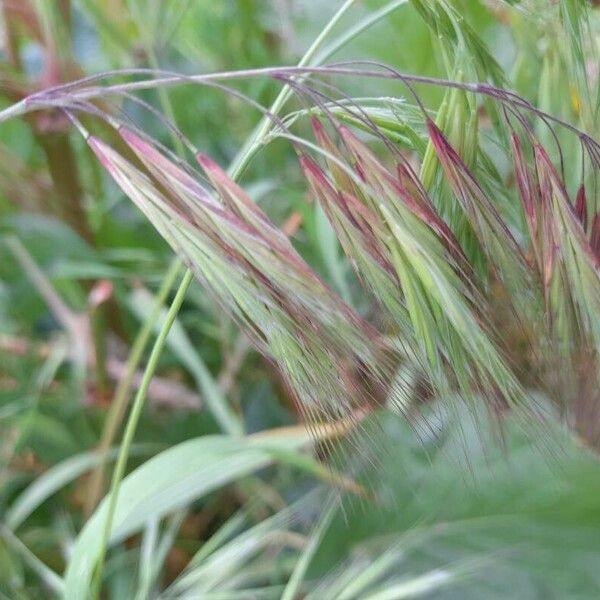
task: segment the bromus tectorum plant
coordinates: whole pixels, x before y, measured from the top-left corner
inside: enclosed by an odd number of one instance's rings
[[[489,3],[505,18],[528,24],[543,48],[538,89],[512,85],[532,78],[522,52],[510,77],[463,14],[460,1],[407,2],[430,30],[446,78],[410,73],[372,59],[323,64],[328,55],[406,2],[389,2],[326,47],[325,38],[355,3],[345,2],[296,67],[272,66],[193,75],[161,70],[150,47],[150,69],[136,67],[111,71],[41,89],[0,112],[0,122],[39,113],[57,114],[71,123],[104,170],[187,267],[170,308],[162,314],[158,303],[150,314],[158,323],[158,335],[130,412],[119,452],[110,450],[134,371],[154,324],[148,323],[129,364],[129,377],[98,455],[84,463],[96,469],[96,492],[101,491],[104,463],[117,456],[110,491],[79,533],[64,581],[25,554],[54,590],[70,598],[101,597],[106,573],[117,566],[106,564],[108,547],[146,527],[141,545],[150,566],[140,576],[137,598],[232,597],[329,598],[406,598],[435,591],[475,571],[486,562],[467,555],[406,581],[393,578],[407,546],[420,548],[426,538],[443,534],[426,524],[398,539],[379,539],[364,563],[359,555],[315,584],[302,583],[334,519],[339,497],[325,509],[309,537],[299,541],[292,530],[312,496],[293,504],[273,502],[274,515],[244,529],[251,503],[224,524],[163,591],[156,584],[164,556],[153,566],[152,549],[160,549],[159,522],[169,515],[161,539],[168,547],[184,519],[178,511],[219,487],[278,463],[300,470],[366,502],[379,499],[396,440],[381,421],[381,412],[397,412],[413,426],[423,441],[447,434],[439,422],[455,421],[450,437],[467,440],[473,429],[485,438],[489,426],[511,438],[515,425],[536,443],[556,438],[557,420],[595,457],[600,450],[600,165],[597,33],[584,1],[562,0],[542,15],[536,1]],[[193,280],[271,366],[303,424],[250,435],[243,416],[200,360],[189,356],[188,341],[173,342],[172,330]],[[155,369],[169,339],[193,367],[207,407],[223,434],[189,440],[162,452],[125,477],[128,458]],[[242,176],[260,150],[270,144],[290,145],[297,158],[295,172],[281,173],[300,187],[330,245],[323,268],[315,265],[310,252],[253,198]],[[261,114],[262,120],[227,171],[179,129],[177,111],[166,93],[190,87],[215,92]],[[256,558],[272,546],[298,551],[277,575]],[[239,85],[249,81],[281,86],[275,102],[268,108]],[[33,501],[26,493],[9,514],[7,540],[28,515]],[[176,154],[142,127],[147,117],[170,134]],[[174,263],[158,296],[164,300],[180,268]],[[547,45],[548,23],[563,33],[556,48]],[[328,467],[300,452],[311,443]],[[161,93],[161,112],[148,102],[147,90]],[[517,31],[514,38],[527,49],[531,39]],[[551,96],[553,87],[569,101],[558,104]],[[425,99],[433,92],[442,100],[437,108]],[[245,560],[256,561],[256,572],[242,569]],[[543,512],[543,501],[522,509]],[[258,477],[254,484],[271,498]],[[351,480],[358,471],[364,486]]]
[[[565,361],[574,366],[598,341],[598,215],[586,218],[588,206],[595,207],[595,185],[600,147],[590,136],[534,108],[517,96],[486,84],[464,84],[402,75],[384,67],[381,71],[339,66],[314,69],[267,69],[267,74],[284,79],[299,74],[393,77],[406,84],[416,80],[461,90],[463,94],[482,94],[494,100],[506,116],[502,126],[508,133],[517,181],[516,205],[481,147],[479,160],[471,169],[424,110],[422,123],[412,137],[429,140],[441,169],[436,187],[442,199],[433,199],[403,149],[413,150],[416,159],[423,144],[394,145],[365,109],[326,98],[307,81],[291,84],[318,103],[306,112],[324,114],[343,144],[336,145],[317,116],[311,118],[317,146],[289,132],[279,121],[273,136],[289,137],[298,147],[300,162],[314,195],[321,203],[355,269],[389,317],[392,329],[377,332],[327,288],[302,260],[287,238],[229,176],[205,155],[196,155],[213,190],[131,129],[116,124],[121,137],[140,162],[137,166],[96,137],[83,133],[106,169],[196,274],[245,329],[260,350],[275,360],[310,418],[347,416],[376,402],[379,393],[393,402],[405,394],[389,384],[399,360],[412,361],[436,395],[458,389],[465,400],[486,397],[495,409],[526,407],[526,387],[537,384],[547,393],[557,388],[544,377]],[[568,128],[581,140],[584,180],[571,199],[562,175],[534,134],[532,120],[539,118]],[[93,106],[78,103],[102,92],[71,86],[69,90],[51,90],[33,99],[32,105],[60,105],[71,114],[77,108],[95,113]],[[386,167],[342,120],[358,122],[386,147],[391,164]],[[521,335],[520,356],[496,319],[501,314],[510,314],[514,321],[509,335]],[[451,202],[443,196],[454,198],[453,224],[445,220],[438,205]],[[306,151],[323,154],[327,172]],[[533,364],[526,375],[536,381],[522,382],[522,364]],[[579,414],[575,403],[565,403],[569,417]],[[223,79],[255,75],[243,72],[223,75]],[[121,92],[130,86],[121,84],[105,90]],[[460,242],[469,229],[469,248]],[[152,82],[130,83],[135,90]],[[593,445],[596,439],[585,433],[586,441]]]

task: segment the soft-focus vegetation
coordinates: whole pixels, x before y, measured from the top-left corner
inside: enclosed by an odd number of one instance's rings
[[[595,598],[600,594],[600,370],[600,8],[587,0],[353,0],[328,4],[314,0],[3,0],[0,83],[0,598],[224,599]]]

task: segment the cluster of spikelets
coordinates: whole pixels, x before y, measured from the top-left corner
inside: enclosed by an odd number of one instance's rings
[[[351,130],[330,120],[341,144],[336,145],[318,120],[312,120],[316,139],[325,152],[327,173],[309,156],[300,158],[313,193],[323,206],[352,265],[388,313],[426,377],[438,394],[457,390],[465,401],[487,399],[491,408],[532,408],[530,388],[541,390],[560,404],[589,444],[598,444],[600,408],[597,353],[600,342],[600,214],[588,219],[588,207],[597,207],[598,145],[585,134],[580,135],[588,173],[583,174],[593,192],[593,200],[588,199],[583,181],[572,202],[561,174],[535,136],[533,129],[509,100],[509,105],[521,127],[520,135],[505,119],[517,188],[513,204],[518,216],[514,221],[497,208],[499,193],[485,183],[485,168],[469,167],[429,116],[424,118],[429,143],[441,168],[441,179],[449,192],[454,215],[446,223],[436,208],[442,203],[430,197],[405,156],[387,148],[393,166],[389,170]],[[470,247],[457,237],[466,227],[472,237]],[[431,187],[442,196],[444,187]]]
[[[377,113],[339,102],[305,111],[311,113],[315,144],[297,145],[300,164],[314,198],[321,204],[355,273],[386,316],[378,330],[344,302],[304,262],[285,235],[221,168],[206,156],[196,155],[210,185],[148,139],[123,126],[118,133],[137,159],[128,160],[95,136],[87,141],[109,173],[214,296],[250,336],[260,351],[277,365],[310,422],[357,416],[380,402],[405,408],[415,397],[417,388],[408,389],[396,372],[407,365],[418,375],[428,394],[457,397],[470,404],[485,401],[492,411],[533,408],[531,389],[554,398],[590,445],[600,442],[597,350],[600,343],[600,218],[597,212],[597,177],[600,149],[592,138],[571,128],[582,144],[583,179],[575,198],[569,198],[564,176],[537,139],[527,103],[488,85],[477,87],[500,108],[515,179],[514,191],[500,190],[499,177],[478,144],[477,126],[468,146],[456,148],[423,109],[412,107],[421,117],[421,130],[411,130],[413,138],[421,138],[420,152],[400,150],[386,128],[377,125]],[[356,130],[367,131],[384,150],[378,154]]]
[[[143,212],[215,298],[248,333],[259,350],[279,367],[291,390],[297,394],[301,406],[313,422],[353,415],[365,398],[361,391],[363,378],[377,373],[377,333],[349,307],[340,301],[301,258],[285,235],[223,170],[205,155],[196,156],[215,190],[209,191],[187,172],[130,129],[120,128],[120,135],[141,162],[136,167],[99,139],[90,136],[88,143],[114,179]]]

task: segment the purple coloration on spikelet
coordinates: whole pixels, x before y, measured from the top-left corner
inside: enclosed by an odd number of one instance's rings
[[[555,223],[553,213],[554,192],[553,187],[554,177],[550,167],[554,168],[542,147],[537,144],[534,147],[534,151],[539,181],[540,203],[540,217],[542,226],[541,230],[542,240],[542,273],[544,285],[548,289],[552,278],[554,265],[558,248],[554,230]]]
[[[383,331],[378,332],[332,292],[299,255],[283,233],[231,177],[209,157],[199,153],[195,156],[209,183],[203,181],[138,134],[122,127],[120,134],[146,168],[139,170],[93,137],[89,142],[99,159],[229,312],[249,331],[260,350],[278,364],[290,389],[294,390],[310,417],[332,418],[369,405],[371,391],[379,385],[378,398],[390,400],[397,354],[388,348],[402,346],[406,361],[434,394],[455,394],[464,400],[483,399],[492,412],[527,404],[523,383],[540,387],[551,396],[554,383],[548,365],[569,367],[583,347],[597,347],[600,337],[597,316],[599,307],[600,223],[592,182],[600,165],[600,149],[596,142],[567,123],[544,113],[514,94],[486,85],[418,80],[486,95],[504,109],[515,183],[501,180],[483,146],[468,167],[439,126],[427,116],[415,92],[417,106],[423,109],[423,128],[415,127],[415,136],[427,137],[441,167],[434,182],[426,188],[417,174],[421,148],[395,147],[385,125],[380,130],[366,108],[348,103],[352,118],[337,120],[345,105],[307,88],[308,78],[294,87],[316,102],[315,112],[327,118],[327,126],[315,115],[310,119],[321,158],[317,161],[296,137],[300,167],[315,199],[319,202],[357,276],[369,291]],[[560,169],[538,141],[527,112],[578,136],[583,146],[586,188],[582,182],[573,201],[567,192],[564,157],[559,146]],[[371,134],[385,153],[378,153],[356,130]],[[389,69],[386,75],[409,83],[415,80]],[[294,72],[282,69],[275,74],[287,82]]]
[[[258,348],[279,367],[290,390],[299,401],[299,406],[311,423],[345,417],[356,419],[380,396],[391,374],[381,351],[378,333],[352,309],[338,298],[302,259],[285,236],[247,195],[219,166],[206,156],[198,155],[197,159],[213,186],[217,195],[205,188],[188,173],[131,130],[122,128],[121,135],[148,171],[146,175],[101,141],[91,137],[89,144],[116,181],[153,223],[217,300],[246,330]]]
[[[598,262],[600,262],[600,213],[597,213],[594,217],[591,229],[590,243],[591,249]]]
[[[523,150],[520,140],[514,132],[511,135],[511,143],[513,162],[518,189],[523,206],[532,241],[537,239],[538,221],[537,207],[539,203],[539,196],[530,170],[524,157]]]
[[[578,218],[581,223],[584,230],[587,230],[588,217],[586,193],[584,184],[581,184],[578,190],[576,197],[575,208],[575,212]]]
[[[586,255],[590,262],[596,270],[600,272],[600,261],[592,250],[581,222],[578,218],[575,210],[569,199],[564,183],[544,148],[539,144],[534,145],[534,155],[539,176],[542,203],[541,204],[545,227],[548,231],[546,244],[552,244],[551,251],[554,257],[558,249],[553,228],[558,226],[552,212],[556,209],[560,210],[561,218],[565,220],[570,232]],[[553,205],[556,200],[556,207]]]
[[[486,244],[487,236],[483,228],[491,228],[495,236],[501,236],[506,244],[520,257],[520,250],[515,240],[501,216],[488,199],[471,171],[437,126],[431,119],[427,119],[427,128],[437,156],[443,168],[448,181],[482,244]]]
[[[368,252],[382,269],[391,275],[393,270],[390,264],[380,251],[379,246],[383,228],[378,216],[372,212],[352,194],[344,190],[338,192],[332,185],[323,171],[310,157],[303,155],[300,159],[300,164],[311,188],[321,203],[326,214],[335,228],[343,248],[352,259],[352,246],[348,231],[343,230],[332,212],[336,208],[360,236],[361,247]]]

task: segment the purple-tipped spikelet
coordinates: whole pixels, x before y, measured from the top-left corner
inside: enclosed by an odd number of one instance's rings
[[[543,391],[578,420],[595,405],[600,424],[600,398],[586,399],[584,412],[569,389],[579,390],[577,362],[586,349],[600,347],[600,216],[597,211],[597,179],[600,166],[600,145],[562,120],[546,115],[515,95],[488,85],[452,84],[463,93],[481,93],[504,109],[515,186],[500,180],[482,146],[465,161],[441,129],[423,112],[422,134],[427,137],[428,151],[400,149],[364,112],[356,111],[345,121],[385,143],[380,154],[322,103],[316,113],[326,115],[330,128],[312,114],[312,128],[322,159],[303,148],[298,162],[314,197],[318,200],[356,274],[380,308],[382,332],[373,328],[323,283],[282,232],[223,169],[202,153],[195,156],[211,187],[133,131],[121,127],[120,134],[144,167],[139,169],[94,137],[88,141],[104,166],[229,313],[245,328],[261,351],[277,364],[311,420],[347,415],[372,403],[372,396],[393,404],[410,391],[396,389],[393,368],[400,362],[417,371],[433,394],[456,396],[468,402],[486,401],[492,409],[527,406],[529,386]],[[584,153],[584,176],[571,200],[563,170],[557,168],[531,129],[526,111],[579,137]],[[591,444],[600,445],[600,426],[585,434]],[[594,389],[587,368],[585,390]],[[598,359],[593,357],[591,370],[598,369]],[[558,372],[570,373],[561,383]],[[524,130],[518,134],[511,118]]]
[[[372,396],[387,374],[376,331],[328,288],[298,254],[284,234],[229,176],[213,161],[201,154],[196,157],[214,187],[214,192],[205,188],[192,176],[131,130],[122,128],[120,134],[147,170],[146,175],[101,141],[92,137],[87,141],[104,166],[127,195],[134,201],[217,300],[244,328],[259,349],[279,367],[290,389],[298,399],[300,408],[312,423],[343,417],[355,418],[377,399]]]
[[[585,232],[587,229],[588,221],[587,200],[586,196],[585,185],[581,184],[577,192],[575,204],[575,212]]]
[[[470,264],[454,230],[438,213],[411,165],[392,154],[397,172],[394,176],[368,146],[349,129],[329,117],[342,144],[336,145],[319,120],[312,118],[315,139],[324,152],[327,173],[312,159],[302,154],[300,164],[314,196],[319,200],[360,280],[367,285],[397,323],[402,334],[412,338],[418,365],[439,394],[454,388],[465,398],[474,393],[496,406],[499,398],[505,406],[519,407],[527,403],[527,394],[519,380],[528,385],[533,381],[556,399],[556,379],[547,366],[561,364],[573,372],[572,362],[592,340],[600,341],[600,282],[599,277],[600,215],[593,217],[588,238],[588,202],[583,182],[579,187],[574,203],[570,202],[564,181],[543,147],[528,133],[533,164],[529,164],[520,137],[512,130],[510,138],[517,194],[527,228],[526,238],[515,236],[515,222],[510,222],[492,200],[474,169],[468,167],[434,122],[425,118],[429,138],[454,198],[474,232],[487,266],[487,276]],[[557,400],[568,412],[578,415],[577,401],[564,397]],[[507,313],[514,321],[508,328],[501,320]],[[594,401],[600,421],[600,397]]]
[[[506,223],[488,198],[474,175],[437,126],[431,119],[427,119],[427,127],[431,142],[444,171],[447,180],[479,240],[481,244],[490,248],[500,245],[509,248],[514,254],[515,258],[520,257],[518,246]]]
[[[534,182],[531,170],[527,164],[525,159],[521,142],[518,136],[513,131],[511,134],[511,146],[515,176],[524,211],[525,216],[529,229],[532,242],[536,244],[537,240],[539,196],[537,187]]]

